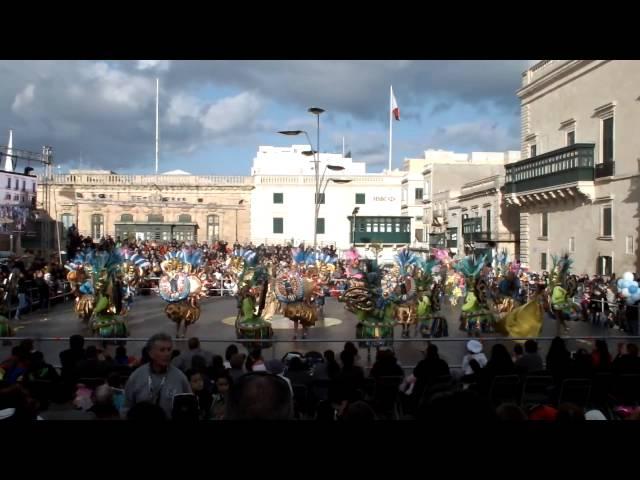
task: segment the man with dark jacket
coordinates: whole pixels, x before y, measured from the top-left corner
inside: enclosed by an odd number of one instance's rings
[[[626,316],[627,325],[629,330],[630,335],[635,336],[639,336],[639,318],[640,300],[631,305],[627,305],[625,310]]]
[[[637,345],[629,342],[626,346],[626,354],[625,352],[625,344],[619,344],[618,350],[618,354],[614,360],[612,366],[613,371],[618,374],[640,374],[640,359]]]
[[[63,381],[72,382],[76,380],[75,373],[76,368],[79,362],[85,359],[86,354],[84,347],[84,337],[80,335],[72,335],[69,340],[69,344],[70,348],[61,352],[59,356],[62,368],[61,372]]]
[[[536,341],[529,339],[524,343],[525,354],[516,361],[516,367],[520,372],[525,373],[533,372],[543,370],[544,367],[542,358],[538,352],[538,346]]]
[[[416,379],[415,385],[413,390],[413,394],[417,405],[426,387],[434,384],[440,378],[451,374],[447,362],[439,357],[438,348],[435,344],[430,344],[427,348],[425,358],[419,362],[414,369],[413,374]]]

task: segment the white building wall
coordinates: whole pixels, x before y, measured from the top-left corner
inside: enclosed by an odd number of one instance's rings
[[[260,146],[252,165],[251,175],[314,175],[314,156],[304,156],[302,152],[311,150],[310,145],[295,145],[288,147]],[[366,168],[365,162],[354,162],[350,157],[344,157],[340,154],[326,153],[321,153],[319,157],[319,171],[321,175],[327,165],[334,165],[344,167],[342,173],[347,174],[360,175],[365,174]]]
[[[402,180],[401,193],[401,215],[411,217],[411,244],[417,246],[426,246],[426,234],[424,230],[423,217],[424,180],[421,172],[406,172]],[[423,194],[416,198],[416,189],[422,189]],[[417,230],[422,230],[422,240],[418,239]]]
[[[286,243],[292,241],[296,244],[303,242],[308,245],[313,243],[313,231],[315,178],[311,176],[271,176],[261,175],[255,177],[255,188],[252,193],[251,237],[253,244],[268,243]],[[359,207],[358,216],[401,216],[401,175],[381,175],[371,174],[362,176],[342,175],[332,175],[336,178],[351,179],[352,183],[344,184],[329,183],[325,192],[325,204],[321,205],[318,217],[325,219],[325,234],[318,234],[318,245],[334,245],[340,249],[347,249],[351,244],[351,224],[349,219],[355,207]],[[283,234],[273,233],[273,221],[275,217],[283,218]],[[274,193],[283,193],[283,204],[273,204]],[[356,204],[357,193],[365,193],[365,204]]]

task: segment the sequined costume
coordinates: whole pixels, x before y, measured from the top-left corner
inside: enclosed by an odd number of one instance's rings
[[[440,298],[442,294],[441,278],[438,278],[437,273],[440,273],[440,261],[431,258],[428,260],[418,259],[416,272],[417,294],[416,310],[417,322],[420,333],[423,338],[438,337],[444,337],[448,336],[448,327],[446,318],[438,314],[440,309]]]
[[[572,300],[577,290],[577,280],[574,276],[570,275],[570,270],[572,262],[568,254],[559,257],[552,255],[553,267],[549,286],[551,293],[550,307],[553,315],[557,321],[557,334],[568,333],[569,329],[565,321],[577,317],[579,310],[579,306]]]
[[[292,262],[289,270],[281,273],[277,278],[275,284],[275,294],[281,305],[282,314],[294,322],[295,335],[293,339],[297,338],[297,331],[300,324],[303,329],[303,339],[307,336],[308,328],[313,327],[318,320],[318,307],[316,303],[317,290],[319,282],[318,272],[316,264],[317,256],[314,252],[306,252],[301,249],[293,249],[292,254]]]
[[[205,295],[199,275],[204,262],[203,251],[187,247],[178,252],[168,252],[161,263],[162,273],[158,285],[159,296],[169,304],[165,308],[165,313],[171,321],[176,322],[176,337],[186,337],[188,326],[198,321],[201,311],[199,304],[200,297]],[[180,326],[183,326],[183,332],[180,336]]]
[[[66,275],[72,286],[72,290],[76,295],[75,311],[81,319],[86,322],[94,335],[105,338],[120,338],[128,336],[128,328],[125,316],[127,312],[127,307],[124,303],[125,289],[122,270],[123,258],[119,252],[114,250],[104,250],[80,252],[73,261],[67,264],[66,268],[71,271]]]
[[[238,297],[241,307],[236,323],[236,335],[238,339],[248,339],[261,341],[246,343],[250,347],[268,348],[272,345],[268,340],[273,337],[273,330],[270,322],[265,319],[262,315],[267,298],[270,279],[270,272],[263,266],[258,264],[257,253],[251,250],[237,249],[229,260],[231,269],[238,282]]]
[[[480,336],[481,333],[489,333],[493,331],[493,326],[495,319],[493,313],[487,304],[488,285],[485,280],[481,278],[481,273],[483,269],[486,256],[484,256],[476,263],[472,257],[468,256],[456,263],[454,267],[465,279],[466,292],[460,320],[460,329],[467,332],[469,336]]]

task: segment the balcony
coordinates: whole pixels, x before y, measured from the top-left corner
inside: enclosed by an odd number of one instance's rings
[[[583,197],[593,200],[595,171],[594,164],[594,144],[575,144],[505,166],[505,183],[503,190],[506,202],[520,205],[530,203],[542,203],[559,199]]]

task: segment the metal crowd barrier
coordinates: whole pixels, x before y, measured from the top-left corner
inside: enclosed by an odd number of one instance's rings
[[[262,351],[265,358],[280,359],[289,352],[296,351],[303,353],[314,350],[321,352],[335,344],[334,351],[341,349],[345,342],[351,342],[358,346],[363,342],[370,342],[374,344],[381,339],[336,338],[301,339],[297,340],[272,338],[267,341],[273,346]],[[396,350],[396,355],[403,369],[412,370],[415,366],[416,357],[406,362],[402,362],[409,352],[393,348],[405,344],[418,344],[419,348],[410,353],[414,354],[422,352],[430,344],[455,344],[465,343],[471,339],[467,337],[443,337],[439,338],[395,338],[388,341],[392,349]],[[575,341],[575,348],[581,348],[580,343],[593,345],[594,340],[603,338],[609,341],[620,341],[625,343],[640,342],[640,336],[617,335],[613,336],[583,335],[562,337],[568,344]],[[536,340],[541,348],[550,342],[556,337],[497,337],[493,336],[479,338],[485,346],[484,352],[489,358],[490,354],[490,348],[493,343],[506,343],[531,339]],[[125,344],[140,343],[140,352],[149,339],[145,337],[134,337],[105,339],[100,337],[85,337],[85,345],[94,343],[101,346],[107,343],[113,345],[120,343]],[[33,340],[37,348],[39,343],[53,343],[64,342],[63,349],[68,347],[69,337],[57,337],[18,336],[14,337],[0,337],[0,342],[18,342],[28,339]],[[266,340],[234,339],[226,339],[198,337],[205,350],[204,345],[228,345],[235,344],[239,346],[244,345],[249,351],[252,343],[262,343]],[[373,360],[369,353],[376,352],[373,345],[369,351],[364,347],[360,346],[361,358],[367,360],[367,365],[371,365]],[[180,349],[185,346],[188,339],[182,338],[173,338],[174,345]],[[461,369],[461,363],[449,362],[449,368],[457,370]],[[454,354],[458,362],[463,358],[464,350]],[[453,356],[440,349],[440,357]],[[316,349],[306,348],[314,344],[324,345]],[[546,354],[543,347],[538,352],[544,358]],[[286,344],[289,348],[281,349],[276,348],[281,344]],[[215,353],[222,355],[224,351],[220,347]],[[610,348],[611,353],[615,356],[615,350]]]

